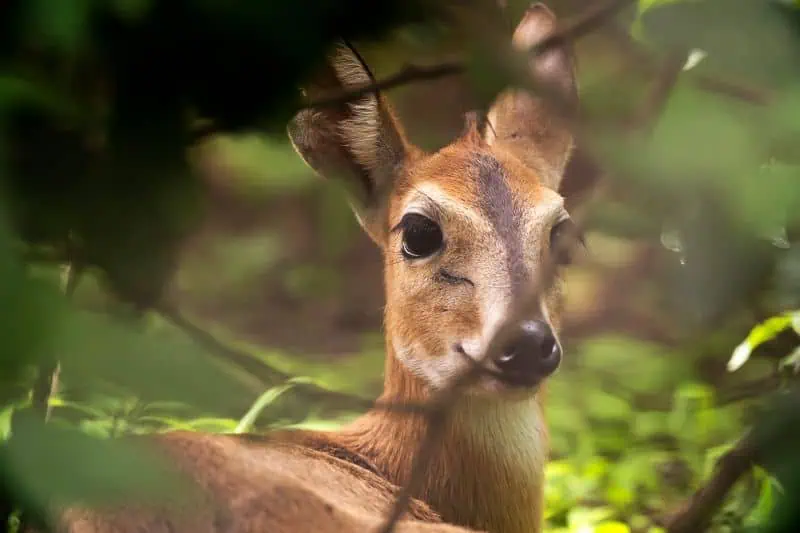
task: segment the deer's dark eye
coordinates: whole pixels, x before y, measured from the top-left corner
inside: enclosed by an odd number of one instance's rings
[[[402,239],[402,255],[408,259],[418,259],[428,257],[432,255],[441,249],[443,245],[443,234],[441,229],[437,223],[430,219],[422,215],[415,213],[409,213],[404,216],[401,222],[401,227],[403,228]]]
[[[569,265],[572,259],[572,252],[575,246],[583,242],[582,236],[577,226],[571,219],[567,218],[555,224],[551,230],[550,241],[550,249],[555,262],[560,265]]]

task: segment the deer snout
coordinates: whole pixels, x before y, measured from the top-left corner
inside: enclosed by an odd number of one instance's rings
[[[526,385],[533,386],[553,374],[560,364],[561,360],[561,348],[552,329],[546,322],[539,320],[524,322],[506,346],[500,356],[496,358],[495,363],[505,379],[513,384],[522,386]]]

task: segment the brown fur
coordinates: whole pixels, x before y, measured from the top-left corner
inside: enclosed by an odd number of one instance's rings
[[[202,490],[199,498],[186,501],[163,502],[161,508],[129,506],[108,511],[73,508],[63,513],[61,531],[72,533],[139,533],[144,531],[156,533],[229,533],[296,532],[302,527],[321,532],[368,531],[378,529],[399,489],[373,473],[326,453],[288,442],[272,442],[268,445],[258,439],[184,432],[175,432],[155,438],[179,469],[189,474]],[[454,533],[465,530],[443,524],[436,513],[419,501],[413,501],[398,531],[426,533]],[[323,447],[317,441],[312,447]]]
[[[472,119],[463,136],[435,154],[425,154],[409,143],[388,104],[381,96],[367,95],[352,103],[301,112],[289,126],[289,135],[300,156],[323,177],[339,180],[350,189],[352,206],[362,226],[383,250],[387,301],[386,311],[387,355],[383,400],[423,402],[466,364],[463,355],[475,357],[506,318],[523,285],[536,277],[549,253],[549,230],[567,215],[558,189],[572,148],[572,138],[537,97],[519,90],[503,94],[489,111],[486,129]],[[416,448],[426,428],[420,416],[373,410],[339,432],[278,432],[267,438],[174,433],[156,438],[158,443],[203,490],[200,501],[182,515],[177,510],[128,509],[105,513],[71,510],[63,516],[67,531],[75,533],[153,531],[188,532],[312,531],[333,532],[376,530],[401,485],[407,481]],[[439,448],[425,472],[424,481],[398,531],[467,531],[441,522],[497,533],[539,533],[542,527],[544,468],[548,451],[542,389],[511,389],[492,376],[483,376],[454,407]],[[437,221],[446,239],[442,251],[425,260],[410,262],[401,257],[402,231],[392,231],[410,209]],[[367,83],[368,76],[352,54],[341,48],[307,92],[314,97]],[[565,44],[531,62],[531,70],[570,101],[577,98],[571,52]],[[514,34],[513,45],[521,49],[545,38],[555,29],[554,16],[539,3],[530,8]],[[561,300],[558,285],[541,297],[541,310],[526,318],[542,320],[558,331]],[[573,181],[570,192],[582,193]]]

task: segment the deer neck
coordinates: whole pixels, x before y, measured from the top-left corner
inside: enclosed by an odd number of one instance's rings
[[[438,447],[426,467],[424,483],[416,495],[440,513],[445,521],[495,533],[537,532],[541,531],[543,470],[547,452],[547,436],[539,398],[513,400],[494,397],[466,397],[453,407]],[[426,431],[425,415],[393,412],[377,409],[367,413],[345,430],[342,435],[349,445],[371,459],[387,478],[400,486],[407,481],[418,446]],[[388,342],[385,385],[381,400],[385,402],[421,404],[430,399],[431,391],[422,381],[410,373],[396,358]]]

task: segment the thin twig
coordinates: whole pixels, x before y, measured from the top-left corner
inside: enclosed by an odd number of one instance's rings
[[[236,365],[261,381],[265,386],[269,386],[284,382],[295,377],[269,366],[263,361],[250,351],[232,346],[219,339],[209,331],[191,320],[173,303],[161,303],[155,305],[154,310],[174,326],[181,330],[196,343],[206,349],[209,354],[220,358]],[[354,396],[311,385],[303,388],[310,399],[318,399],[331,402],[338,407],[358,408],[362,407],[367,408],[373,406],[372,402],[367,402]],[[415,406],[388,405],[381,408],[395,410],[399,412],[414,412]]]
[[[206,328],[196,324],[185,315],[176,304],[163,302],[156,305],[154,310],[174,326],[181,330],[196,343],[215,355],[232,362],[257,378],[268,384],[273,384],[283,382],[293,377],[268,366],[246,350],[236,348],[220,340]]]
[[[562,44],[566,41],[573,41],[594,31],[604,24],[608,22],[623,9],[636,3],[636,0],[610,0],[603,3],[595,3],[590,7],[572,18],[557,31],[544,40],[531,50],[532,55],[540,54]]]
[[[419,66],[409,65],[393,75],[382,80],[367,84],[357,88],[329,96],[316,99],[308,103],[304,108],[320,108],[336,106],[354,101],[367,95],[374,94],[414,82],[433,80],[463,73],[466,69],[465,63],[458,61],[453,61],[430,66]]]
[[[335,106],[354,101],[364,96],[418,82],[430,81],[450,76],[463,74],[468,69],[465,62],[456,60],[429,66],[409,65],[387,78],[346,91],[312,100],[302,107],[307,109]],[[588,10],[574,19],[561,30],[531,50],[531,54],[540,54],[566,40],[578,38],[592,31],[620,10],[633,3],[633,0],[612,0]],[[762,88],[747,86],[732,80],[727,80],[696,73],[689,71],[686,76],[698,89],[757,105],[767,105],[773,100],[772,93]],[[653,69],[653,61],[646,52],[627,35],[620,31],[614,34],[618,42],[624,44],[638,65],[649,69]],[[192,144],[197,143],[210,136],[221,133],[214,125],[208,122],[197,123],[192,132]]]
[[[37,380],[33,387],[31,398],[31,404],[34,409],[40,412],[44,421],[49,419],[51,412],[50,399],[57,394],[60,365],[58,359],[54,357],[49,357],[39,365]],[[63,292],[66,298],[71,298],[77,288],[83,268],[80,264],[73,262],[63,266],[61,284]]]
[[[373,94],[417,81],[427,81],[464,73],[468,67],[464,61],[452,61],[428,67],[414,66],[409,66],[394,75],[382,80],[332,95],[313,100],[307,104],[305,108],[318,108],[336,106],[351,102],[370,94]],[[621,9],[634,3],[634,0],[609,0],[601,4],[596,4],[559,27],[554,33],[533,47],[528,52],[531,57],[542,54],[561,45],[566,41],[571,41],[579,38],[593,31]]]
[[[752,87],[731,81],[704,75],[692,75],[690,70],[689,74],[694,85],[699,89],[742,101],[756,105],[769,105],[774,99],[773,93],[763,88]]]
[[[651,134],[668,101],[674,88],[677,83],[687,59],[688,52],[684,50],[677,50],[668,54],[654,82],[653,88],[648,94],[640,108],[636,113],[630,126],[639,133]]]
[[[765,88],[749,85],[736,80],[730,80],[712,76],[693,69],[685,73],[687,81],[698,89],[755,105],[769,105],[774,99],[773,92]],[[608,34],[619,47],[626,58],[639,69],[643,71],[652,71],[658,68],[650,52],[633,38],[627,29],[616,24]]]
[[[51,400],[58,392],[60,365],[57,357],[49,355],[39,364],[38,374],[31,393],[31,405],[34,410],[39,412],[44,422],[49,420],[52,409]],[[64,296],[68,299],[72,298],[80,280],[84,267],[83,263],[74,258],[62,266],[61,285]],[[28,519],[24,509],[18,509],[18,531],[27,531]],[[10,514],[4,508],[2,516],[8,518]],[[5,504],[3,507],[10,507]],[[70,251],[69,255],[73,255]]]

